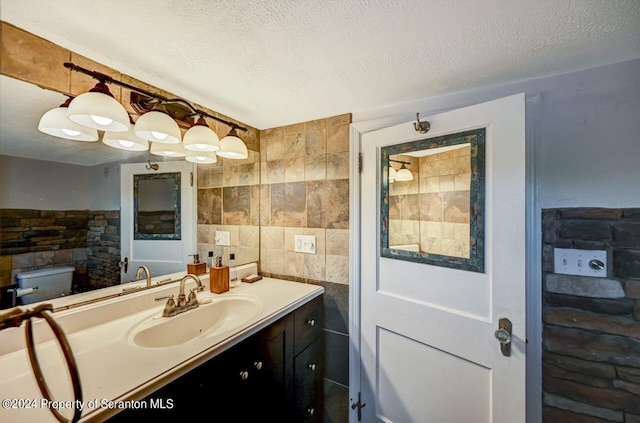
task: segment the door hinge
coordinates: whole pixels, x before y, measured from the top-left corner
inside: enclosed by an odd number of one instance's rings
[[[193,186],[194,178],[193,172],[190,172],[190,186],[194,187]]]
[[[362,403],[361,400],[361,392],[358,392],[358,401],[352,404],[351,403],[351,407],[354,411],[357,407],[358,417],[358,421],[361,421],[362,417],[362,408],[366,406],[366,403]]]
[[[362,153],[360,153],[362,152],[358,153],[358,169],[359,173],[362,173],[363,164]]]

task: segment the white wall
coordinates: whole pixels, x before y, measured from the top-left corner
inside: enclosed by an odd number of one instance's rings
[[[2,186],[0,193],[0,208],[14,208],[52,210],[79,210],[90,209],[90,180],[88,167],[6,156],[0,156],[0,179]]]
[[[0,208],[16,208],[50,210],[118,210],[120,206],[120,172],[119,163],[113,163],[90,167],[14,157],[0,156]]]
[[[381,109],[353,113],[353,121],[361,124],[365,121],[386,117],[389,122],[413,120],[417,111],[423,116],[442,111],[478,103],[524,91],[527,96],[527,144],[534,144],[532,162],[537,163],[539,174],[538,200],[541,208],[572,207],[640,207],[640,94],[640,59],[627,62],[560,75],[508,84],[386,107]]]

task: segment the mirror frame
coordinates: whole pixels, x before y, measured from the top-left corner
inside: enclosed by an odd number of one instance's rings
[[[485,173],[485,147],[486,127],[452,134],[382,147],[380,151],[380,174],[382,178],[380,198],[380,256],[382,257],[483,273],[485,268],[484,257]],[[450,256],[423,252],[415,252],[389,248],[389,218],[390,186],[388,177],[390,156],[416,151],[456,145],[470,143],[471,178],[470,185],[470,258]]]
[[[133,188],[134,202],[134,240],[181,240],[181,176],[180,172],[174,172],[172,173],[148,174],[142,174],[134,175]],[[157,180],[162,179],[173,179],[173,189],[174,219],[175,221],[173,233],[140,233],[138,221],[139,207],[139,185],[140,181]]]

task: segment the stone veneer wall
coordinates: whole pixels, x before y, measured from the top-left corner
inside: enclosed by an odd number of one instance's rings
[[[348,383],[349,341],[348,330],[349,222],[349,126],[352,116],[348,114],[260,131],[261,165],[260,208],[261,238],[260,269],[263,275],[322,285],[325,289],[325,321],[326,371],[324,385],[325,400],[324,421],[335,423],[348,422],[349,406]],[[294,235],[316,235],[316,255],[294,252]]]
[[[50,267],[70,265],[77,267],[74,277],[74,291],[78,291],[120,283],[120,272],[117,264],[120,260],[120,240],[119,236],[120,220],[119,211],[57,210],[1,209],[0,214],[0,286],[8,286],[16,283],[16,275],[21,272]]]
[[[571,208],[543,210],[543,273],[544,277],[543,306],[543,421],[548,422],[594,423],[603,422],[640,423],[640,209]],[[609,271],[606,278],[554,274],[553,247],[607,250]]]
[[[121,259],[120,246],[120,210],[113,211],[90,211],[88,215],[87,246],[87,268],[88,280],[79,282],[76,290],[81,291],[110,286],[120,283],[121,274],[119,264]]]

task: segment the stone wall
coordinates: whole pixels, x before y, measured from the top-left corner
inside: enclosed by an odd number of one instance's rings
[[[5,209],[0,209],[0,287],[8,286],[16,283],[17,273],[49,267],[71,265],[77,268],[74,277],[74,291],[81,291],[111,285],[120,281],[120,272],[118,266],[120,259],[120,240],[119,236],[120,220],[119,211]]]
[[[110,286],[120,283],[121,274],[119,264],[121,259],[120,248],[120,212],[117,210],[113,211],[91,211],[88,215],[87,248],[87,272],[88,280],[79,282],[76,290],[80,291],[88,290]]]
[[[543,210],[543,273],[544,277],[543,302],[543,422],[595,423],[602,422],[640,423],[640,209],[571,208]],[[554,274],[553,248],[595,249],[607,251],[609,268],[607,278]]]

